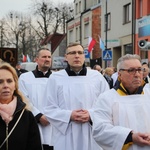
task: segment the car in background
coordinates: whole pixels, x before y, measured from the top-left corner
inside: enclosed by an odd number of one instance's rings
[[[35,70],[35,69],[37,65],[37,63],[35,62],[24,62],[22,63],[21,64],[21,68],[27,70],[27,71],[31,71]]]
[[[52,69],[63,69],[67,67],[67,62],[65,61],[65,57],[57,56],[58,57],[53,57],[52,62]]]

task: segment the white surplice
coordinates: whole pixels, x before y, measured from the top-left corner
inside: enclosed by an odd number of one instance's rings
[[[100,146],[101,145],[104,149],[105,150],[121,150],[128,135],[130,131],[145,133],[150,133],[150,116],[149,118],[150,112],[150,88],[144,88],[144,95],[140,94],[124,96],[121,96],[113,89],[102,94],[99,98],[95,105],[95,109],[93,119],[93,134],[94,138]],[[130,146],[128,150],[150,150],[150,146],[147,146],[141,147],[134,144]]]
[[[43,109],[46,105],[46,97],[44,95],[45,90],[48,79],[49,78],[35,78],[34,74],[30,71],[30,72],[25,73],[20,76],[19,79],[19,90],[28,98],[31,103],[32,107],[33,105],[33,109],[32,111],[34,115],[35,116],[40,113],[44,114],[43,113]],[[42,144],[46,144],[52,146],[52,144],[53,146],[51,137],[52,135],[52,126],[50,124],[46,126],[43,126],[38,123],[39,128],[41,137]]]
[[[77,123],[73,121],[70,121],[72,110],[83,109],[89,110],[90,115],[93,111],[92,110],[93,103],[96,101],[98,96],[103,92],[107,90],[109,90],[108,84],[101,74],[97,71],[93,70],[87,70],[87,75],[85,76],[68,76],[68,75],[65,70],[62,70],[55,73],[53,73],[49,79],[46,90],[46,96],[48,104],[45,110],[45,113],[52,124],[54,128],[54,134],[53,138],[54,142],[54,149],[57,150],[101,150],[101,149],[94,140],[92,136],[92,126],[90,122],[84,123]]]

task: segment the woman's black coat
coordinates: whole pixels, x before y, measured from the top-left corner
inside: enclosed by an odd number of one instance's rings
[[[8,139],[8,149],[6,149],[6,142],[0,150],[42,150],[41,143],[40,135],[39,131],[38,126],[34,117],[32,113],[29,111],[25,109],[25,110],[20,120],[12,133]],[[22,111],[25,106],[25,105],[20,98],[17,98],[17,106],[14,114],[13,119],[8,125],[8,133],[10,132],[16,122]],[[6,124],[2,119],[0,115],[0,146],[6,137]]]

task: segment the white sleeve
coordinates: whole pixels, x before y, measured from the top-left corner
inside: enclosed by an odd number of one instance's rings
[[[72,111],[63,109],[60,108],[59,105],[62,105],[58,103],[58,97],[57,97],[59,94],[59,86],[57,86],[57,84],[55,80],[55,76],[51,75],[47,83],[47,85],[45,95],[47,100],[47,104],[44,110],[44,114],[46,115],[48,119],[54,127],[58,130],[63,134],[65,134],[69,124],[70,120],[70,118]]]
[[[27,88],[25,83],[27,79],[25,78],[25,74],[23,74],[19,77],[18,81],[19,89],[22,93],[27,99],[29,103],[30,107],[31,105],[32,111],[32,112],[34,115],[35,116],[41,112],[33,105],[33,104],[30,99],[30,96],[29,96]]]
[[[110,91],[104,93],[99,96],[98,100],[95,104],[94,109],[94,114],[90,117],[92,117],[93,125],[93,136],[97,143],[103,148],[109,150],[121,150],[128,135],[131,130],[131,129],[116,125],[116,126],[114,125],[113,120],[113,112],[112,114],[113,101],[111,98],[111,93]]]

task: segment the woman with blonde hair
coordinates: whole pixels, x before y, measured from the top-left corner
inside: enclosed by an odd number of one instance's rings
[[[111,90],[112,87],[113,89],[113,79],[111,77],[114,72],[112,67],[107,67],[105,70],[104,77],[108,83]]]
[[[25,99],[18,89],[18,77],[16,73],[16,70],[9,64],[5,62],[1,63],[0,64],[0,149],[3,150],[42,150],[41,141],[39,131],[37,124],[33,115],[29,109],[28,104],[27,104]]]

